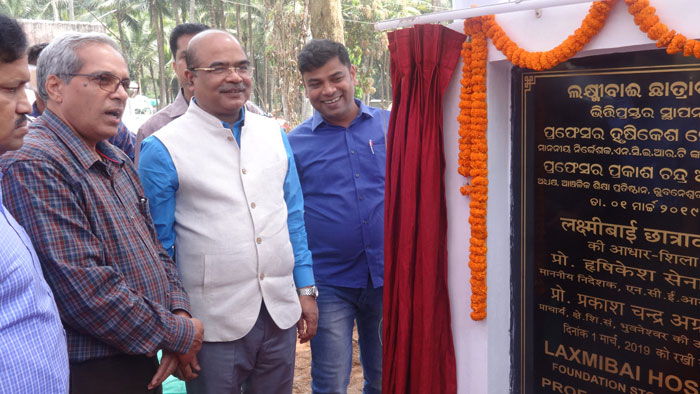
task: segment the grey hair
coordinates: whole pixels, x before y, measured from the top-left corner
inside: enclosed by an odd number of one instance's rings
[[[46,84],[49,75],[56,75],[66,83],[70,83],[72,76],[66,74],[77,73],[84,65],[77,53],[78,49],[89,44],[104,44],[109,46],[121,53],[120,48],[114,40],[105,34],[101,33],[87,33],[69,32],[55,38],[40,54],[37,64],[37,76],[38,94],[45,102],[49,100]]]

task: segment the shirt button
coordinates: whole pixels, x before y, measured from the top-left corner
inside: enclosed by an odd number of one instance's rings
[[[261,279],[259,280],[263,280],[265,276],[264,273],[261,273],[259,277]]]
[[[354,150],[353,150],[351,150],[351,154],[353,154],[354,156],[355,152]]]
[[[228,136],[227,139],[229,141],[233,141],[234,139],[234,137],[230,136]]]
[[[251,208],[254,208],[252,209],[256,208],[256,204],[257,203],[253,202],[250,204]]]
[[[363,220],[363,224],[367,224],[367,220]]]
[[[240,171],[244,174],[248,173],[246,172],[248,171],[244,168]]]
[[[358,174],[357,172],[355,175],[356,178],[359,178],[360,176],[359,172]]]
[[[365,198],[363,196],[359,196],[359,200],[363,201],[362,200]]]
[[[260,237],[259,236],[256,240],[257,243],[260,244],[262,243],[262,238]]]

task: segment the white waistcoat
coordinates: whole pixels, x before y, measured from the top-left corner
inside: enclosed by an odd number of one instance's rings
[[[274,322],[282,329],[290,328],[300,319],[301,310],[293,279],[294,258],[287,225],[287,208],[284,199],[283,184],[289,165],[279,126],[274,120],[247,111],[241,133],[241,150],[235,140],[231,130],[223,127],[221,122],[192,102],[187,112],[154,134],[168,150],[176,169],[179,185],[175,195],[176,260],[184,287],[189,294],[193,316],[202,320],[205,329],[204,340],[214,342],[237,340],[248,333],[256,321],[263,300]]]

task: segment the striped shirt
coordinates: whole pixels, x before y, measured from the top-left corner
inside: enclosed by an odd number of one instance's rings
[[[0,392],[15,393],[67,393],[69,369],[65,335],[51,291],[43,277],[38,259],[28,236],[2,204],[2,197],[0,192],[0,311],[0,354],[3,358],[0,362]]]
[[[2,183],[5,204],[27,231],[35,247],[47,281],[52,289],[66,330],[69,358],[72,363],[123,353],[145,354],[161,349],[184,353],[190,348],[194,338],[194,325],[190,320],[172,314],[176,310],[188,311],[189,301],[180,281],[174,264],[159,243],[142,189],[133,165],[122,152],[105,142],[97,143],[97,152],[91,149],[56,116],[48,109],[31,126],[22,149],[2,155],[0,166],[5,173]]]

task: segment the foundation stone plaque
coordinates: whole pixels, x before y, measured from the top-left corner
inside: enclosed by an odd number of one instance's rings
[[[515,68],[512,74],[513,120],[513,249],[512,264],[514,296],[513,387],[515,393],[629,393],[633,394],[664,393],[700,394],[700,155],[700,60],[658,51],[645,51],[574,59],[550,71],[538,72]]]

